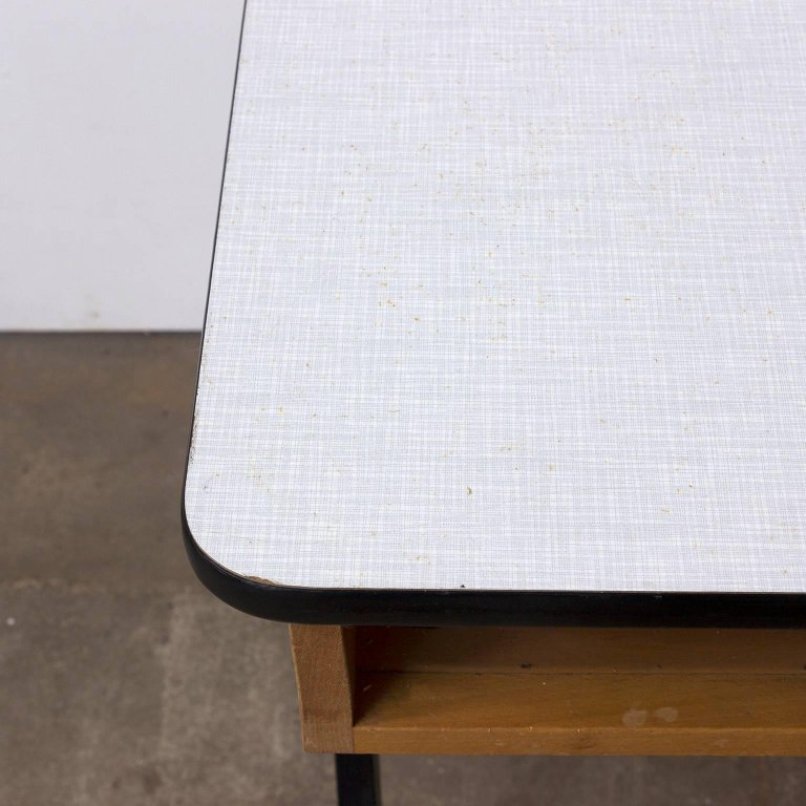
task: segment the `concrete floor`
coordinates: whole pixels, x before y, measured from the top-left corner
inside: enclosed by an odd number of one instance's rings
[[[285,805],[334,803],[332,759],[300,752],[293,676],[284,626],[247,617],[218,602],[195,581],[182,551],[178,510],[193,392],[198,337],[125,335],[31,336],[0,336],[0,522],[3,526],[0,571],[0,804],[103,804]],[[383,759],[385,806],[540,804],[615,806],[758,805],[791,806],[806,803],[806,761],[783,759],[412,758]]]

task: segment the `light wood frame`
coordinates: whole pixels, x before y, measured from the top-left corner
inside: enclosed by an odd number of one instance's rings
[[[806,630],[756,630],[592,628],[384,628],[293,625],[291,631],[305,750],[316,752],[388,754],[681,755],[806,755]]]

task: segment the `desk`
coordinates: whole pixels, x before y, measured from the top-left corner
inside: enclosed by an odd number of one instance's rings
[[[646,738],[621,745],[621,752],[792,752],[805,750],[801,714],[780,704],[804,690],[798,628],[806,621],[806,185],[806,15],[801,4],[698,3],[366,2],[251,0],[246,3],[184,499],[186,538],[193,565],[210,590],[248,613],[295,623],[294,638],[303,706],[333,670],[341,738],[313,739],[316,720],[304,720],[311,749],[436,752],[438,743],[370,740],[355,706],[356,679],[386,667],[356,665],[372,627],[396,625],[395,640],[439,648],[419,627],[464,628],[454,661],[472,677],[478,670],[466,647],[505,646],[506,666],[524,652],[583,681],[604,665],[649,683],[648,669],[701,648],[673,672],[701,682],[716,669],[753,677],[752,692],[732,676],[693,733],[708,723],[724,734],[708,742],[681,743],[674,702],[643,708],[635,679],[595,718]],[[725,704],[757,695],[768,705],[731,723],[743,737],[762,711],[786,740],[733,741]],[[559,740],[517,745],[538,752],[616,751]],[[555,736],[586,728],[561,709],[552,717]],[[491,752],[476,733],[453,752]],[[527,628],[514,642],[482,627]],[[577,639],[591,651],[569,663],[565,650]],[[546,705],[571,698],[566,679]],[[786,659],[766,665],[769,640]],[[515,676],[533,698],[534,673]],[[618,663],[603,662],[611,645],[622,647]],[[544,641],[566,648],[533,654]],[[503,708],[509,688],[490,695]],[[748,671],[743,654],[762,664]],[[381,708],[392,724],[401,714]]]

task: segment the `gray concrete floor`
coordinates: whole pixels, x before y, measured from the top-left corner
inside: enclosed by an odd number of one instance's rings
[[[195,581],[182,552],[178,511],[194,383],[198,337],[125,335],[27,336],[0,336],[0,522],[3,526],[0,571],[0,804],[104,804],[285,805],[334,803],[331,758],[303,754],[300,748],[293,676],[284,626],[247,617],[218,602]],[[806,803],[806,762],[792,759],[411,758],[385,758],[382,767],[386,806],[545,804],[641,805],[790,806]]]

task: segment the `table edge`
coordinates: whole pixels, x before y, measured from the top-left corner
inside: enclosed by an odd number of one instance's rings
[[[751,628],[806,628],[806,595],[797,593],[715,593],[691,592],[435,590],[316,588],[280,585],[236,574],[222,566],[199,547],[189,527],[183,502],[182,519],[184,545],[192,567],[201,583],[223,602],[250,615],[288,623],[379,626],[551,626]]]

